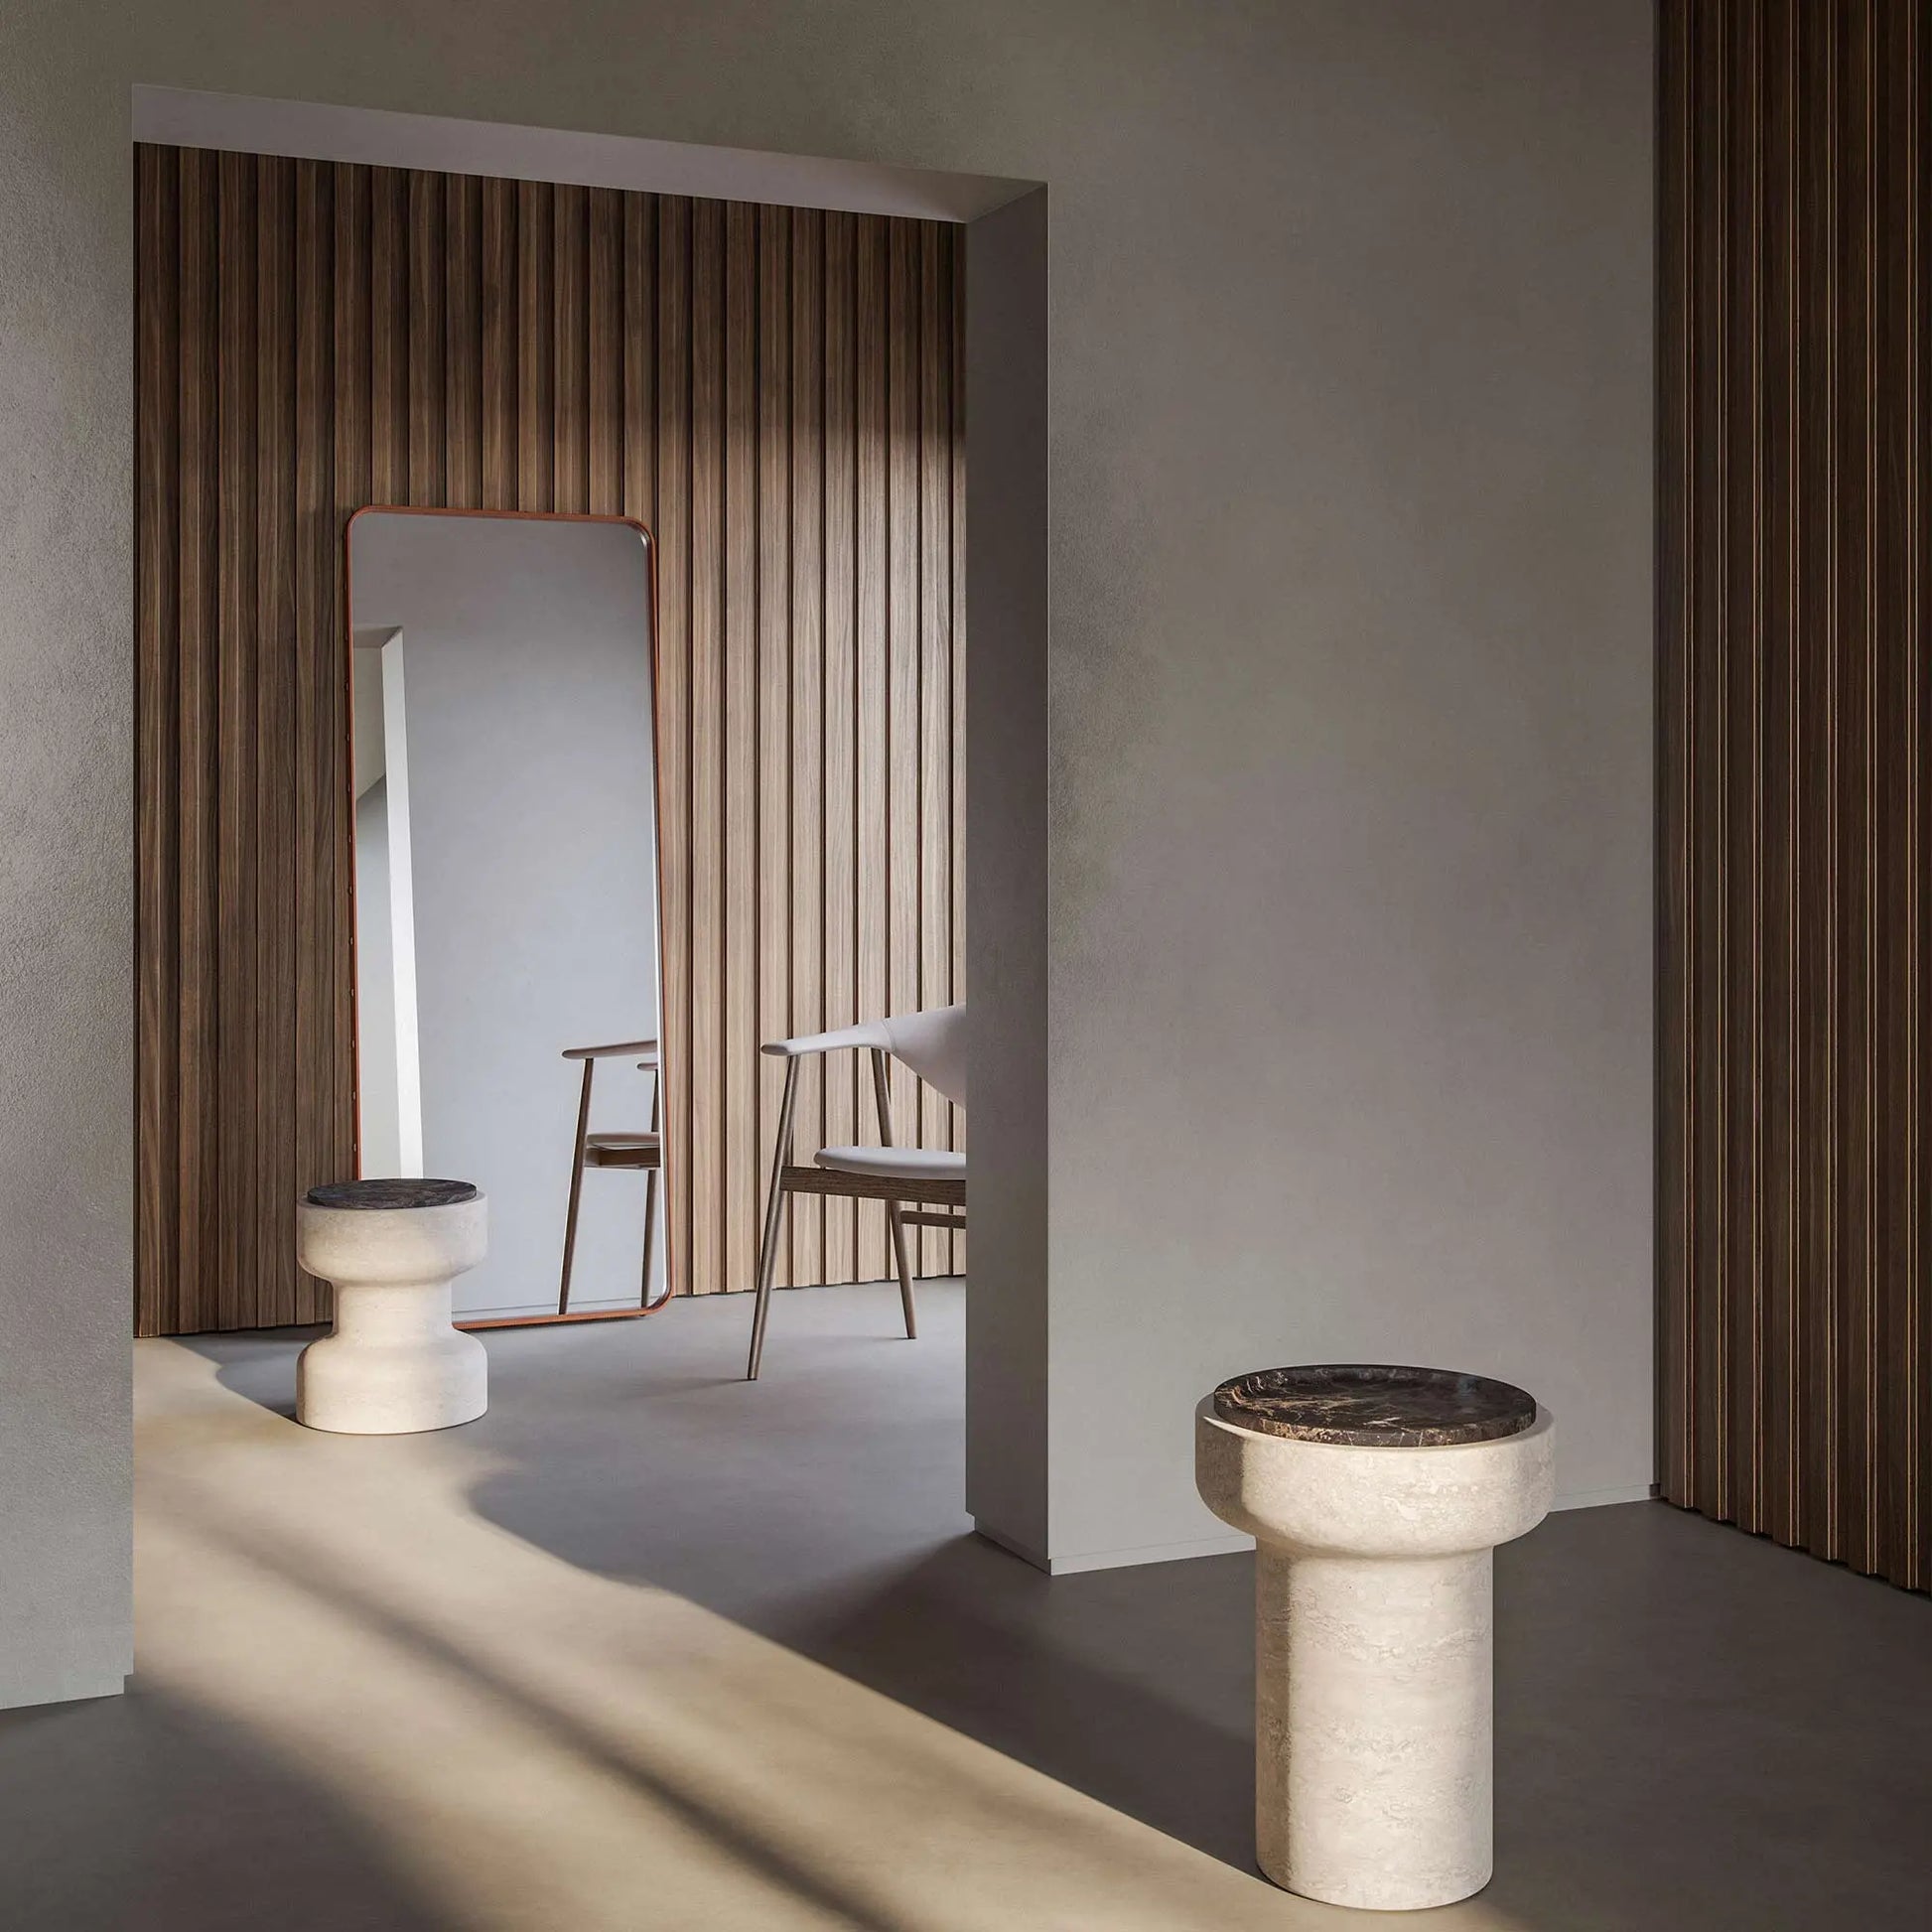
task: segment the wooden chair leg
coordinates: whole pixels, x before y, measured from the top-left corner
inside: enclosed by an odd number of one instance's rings
[[[645,1313],[654,1312],[668,1302],[672,1291],[668,1275],[664,1293],[655,1300],[651,1299],[652,1274],[655,1255],[656,1222],[660,1169],[646,1170],[646,1211],[643,1249],[641,1307]],[[654,1082],[650,1126],[653,1133],[660,1132],[661,1073]]]
[[[906,1337],[910,1339],[917,1339],[916,1320],[911,1273],[908,1264],[906,1240],[901,1204],[892,1201],[887,1208],[888,1217],[897,1266]]]
[[[594,1072],[596,1064],[595,1058],[585,1058],[574,1146],[558,1303],[558,1315],[567,1314],[584,1171]]]
[[[908,1338],[916,1338],[916,1322],[910,1272],[908,1264],[901,1203],[887,1202],[887,1214],[900,1291],[905,1330]],[[882,1145],[890,1147],[894,1144],[887,1055],[882,1049],[874,1048],[871,1053],[876,1108]]]
[[[785,1196],[783,1173],[790,1147],[799,1061],[794,1057],[788,1058],[759,1254],[754,1320],[746,1379],[755,1382],[759,1377]]]
[[[668,1279],[663,1294],[653,1300],[651,1296],[652,1274],[655,1255],[655,1242],[659,1176],[657,1170],[647,1171],[646,1187],[646,1210],[643,1251],[641,1305],[645,1312],[652,1312],[662,1308],[670,1298],[671,1286]]]

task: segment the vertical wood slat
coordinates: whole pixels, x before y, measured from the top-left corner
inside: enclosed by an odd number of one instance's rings
[[[887,732],[885,748],[888,848],[885,892],[888,1011],[917,1010],[920,1003],[920,689],[919,573],[921,506],[919,479],[919,229],[913,222],[894,222],[887,231]],[[905,1068],[893,1066],[890,1097],[897,1137],[916,1139],[921,1123],[917,1083]]]
[[[197,151],[180,156],[179,412],[181,469],[179,543],[179,735],[174,771],[158,770],[142,789],[157,792],[166,811],[170,775],[179,825],[179,1025],[173,1046],[180,1103],[178,1247],[171,1281],[154,1286],[155,1301],[171,1322],[210,1326],[220,1311],[202,1308],[202,1283],[216,1280],[219,1264],[218,1123],[222,1118],[216,1090],[215,975],[207,965],[214,958],[216,919],[216,633],[218,453],[216,268],[218,260],[216,155]],[[170,1043],[157,1032],[150,1050],[166,1054]]]
[[[483,505],[483,183],[474,178],[446,177],[443,259],[429,268],[443,277],[443,372],[445,499],[451,508],[477,508]]]
[[[1926,18],[1912,0],[1761,0],[1728,9],[1665,0],[1660,33],[1659,302],[1659,1068],[1660,1475],[1670,1499],[1912,1588],[1932,1587],[1926,1457],[1932,1389],[1923,1217],[1928,1091],[1923,943],[1928,877],[1927,473],[1932,457],[1923,383],[1928,328],[1926,170],[1932,158]]]
[[[624,388],[635,372],[625,361],[623,334],[624,310],[623,197],[615,191],[595,190],[588,195],[586,221],[586,325],[585,329],[586,485],[585,507],[595,514],[622,514],[623,500]]]
[[[553,191],[551,321],[552,359],[553,459],[550,507],[559,512],[582,514],[588,510],[590,439],[588,353],[589,321],[588,248],[589,190],[561,185]]]
[[[857,470],[855,292],[857,217],[830,211],[824,216],[823,583],[823,1014],[828,1029],[854,1023],[858,1017],[856,881],[857,710],[855,627],[859,621],[856,533]],[[834,1060],[822,1067],[824,1144],[851,1145],[859,1139],[854,1070]],[[825,1280],[854,1281],[857,1267],[857,1204],[827,1198],[823,1223]]]
[[[666,1196],[673,1262],[682,1257],[689,1282],[707,1281],[695,1266],[694,1095],[698,1082],[693,1056],[694,983],[698,963],[694,939],[691,827],[691,662],[692,480],[690,228],[692,204],[685,198],[664,198],[657,206],[656,400],[655,530],[658,541],[659,668],[657,685],[664,1052],[667,1100]]]
[[[918,617],[918,906],[915,930],[919,947],[917,1001],[921,1007],[943,1004],[952,987],[951,802],[952,719],[950,608],[951,486],[950,354],[938,318],[951,316],[951,296],[942,228],[928,223],[918,231],[918,420],[916,441],[920,528],[916,552]],[[920,1089],[920,1140],[930,1146],[949,1146],[951,1107],[931,1088]],[[952,1269],[951,1235],[926,1229],[921,1242],[921,1270],[942,1274]]]
[[[724,204],[723,208],[722,537],[723,542],[721,723],[723,737],[721,836],[722,1000],[719,1021],[723,1051],[720,1265],[725,1276],[746,1279],[744,1257],[755,1256],[762,1186],[758,1156],[759,1032],[759,525],[757,209],[745,204]]]
[[[479,200],[481,278],[479,294],[481,454],[481,505],[492,510],[518,507],[519,432],[522,383],[518,354],[520,310],[519,184],[491,179],[481,183]]]
[[[408,350],[406,393],[410,501],[437,506],[455,501],[447,472],[449,338],[445,327],[446,266],[450,259],[445,203],[446,175],[411,170],[404,179],[407,231],[406,336]]]
[[[173,770],[181,735],[181,557],[183,463],[181,396],[180,158],[175,151],[142,146],[135,155],[138,362],[148,376],[137,397],[136,625],[152,645],[138,654],[136,670],[136,756],[143,770]],[[162,1040],[174,1033],[180,1011],[181,816],[167,798],[142,785],[136,795],[136,899],[137,1031],[142,1039]],[[183,1121],[179,1058],[172,1052],[139,1054],[136,1068],[138,1280],[157,1285],[175,1283],[181,1238]]]
[[[514,496],[511,506],[526,512],[551,510],[555,457],[552,282],[553,278],[552,227],[556,191],[547,184],[520,182],[516,191],[514,332],[516,418],[514,453]]]
[[[825,217],[812,209],[791,213],[789,504],[791,520],[787,631],[791,656],[790,726],[791,845],[789,866],[791,961],[790,1026],[794,1031],[826,1015],[823,963],[827,918],[824,886],[824,787],[825,571],[823,411],[825,384],[824,282]],[[788,1221],[790,1281],[826,1281],[825,1210],[822,1196],[794,1195]],[[814,1059],[802,1065],[796,1104],[796,1132],[814,1145],[826,1145],[823,1063]]]
[[[907,223],[322,163],[145,148],[136,153],[140,1330],[160,1333],[317,1318],[327,1290],[293,1269],[290,1218],[300,1188],[345,1171],[353,1134],[341,532],[362,503],[577,509],[637,515],[658,535],[660,751],[671,1214],[680,1287],[701,1292],[750,1286],[773,1104],[758,1039],[959,996],[960,456],[955,230]],[[879,1279],[889,1266],[878,1208],[858,1244],[852,1204],[799,1202],[781,1280]],[[800,1140],[869,1136],[871,1090],[851,1063],[804,1084]],[[898,1132],[955,1133],[950,1111],[897,1082]],[[932,1234],[919,1244],[922,1268],[951,1266],[956,1243]]]
[[[297,867],[297,801],[286,775],[296,767],[297,695],[302,662],[295,627],[293,548],[300,539],[296,519],[295,347],[295,163],[265,158],[257,167],[254,374],[255,472],[253,699],[258,782],[254,816],[254,1048],[253,1193],[260,1222],[256,1243],[257,1292],[265,1324],[286,1325],[296,1320],[295,1211],[297,1164],[294,1109],[286,1104],[282,1069],[294,1063],[296,1045],[291,992],[296,936],[295,898],[279,885]]]
[[[754,754],[756,903],[756,1039],[793,1035],[791,991],[794,919],[791,897],[791,702],[790,516],[791,415],[790,392],[790,210],[765,208],[757,211],[756,368],[757,414],[753,424],[757,504],[756,657],[757,733]],[[776,1130],[783,1074],[776,1059],[753,1054],[751,1240],[757,1242],[762,1180],[757,1150],[769,1147]],[[793,1254],[800,1229],[788,1220],[777,1280],[788,1286],[795,1278]]]
[[[855,992],[857,1013],[867,1017],[889,1011],[890,857],[889,703],[891,617],[889,598],[889,492],[892,470],[888,413],[888,230],[882,217],[860,216],[856,223],[854,288],[856,587],[855,592]],[[875,1201],[857,1202],[854,1263],[858,1279],[873,1278],[886,1270],[885,1208]],[[869,1072],[854,1064],[857,1140],[873,1140],[875,1104]]]
[[[726,1272],[724,1241],[730,1210],[723,1200],[726,1118],[731,1102],[725,1030],[725,743],[724,488],[727,466],[724,207],[717,202],[697,201],[690,210],[690,530],[689,708],[690,734],[688,850],[691,887],[692,960],[688,996],[690,1010],[691,1121],[687,1140],[692,1213],[690,1265],[696,1280],[722,1279]]]
[[[257,1090],[261,1074],[255,1031],[256,829],[260,778],[256,726],[254,335],[256,228],[255,170],[249,157],[223,153],[216,168],[218,257],[215,276],[217,447],[220,483],[216,503],[215,752],[217,782],[224,807],[215,814],[215,1041],[213,1065],[221,1119],[232,1126],[218,1141],[215,1164],[219,1230],[216,1308],[223,1326],[236,1325],[256,1300],[261,1208],[254,1163]]]
[[[294,1092],[284,1096],[294,1120],[295,1186],[299,1189],[333,1167],[340,1123],[349,1109],[349,1070],[341,1043],[350,1036],[345,977],[338,969],[348,896],[343,837],[349,804],[328,771],[313,773],[311,749],[341,741],[345,700],[339,656],[325,642],[341,636],[336,452],[334,266],[338,184],[335,171],[320,162],[297,162],[295,269],[295,597],[293,657],[296,679],[293,754],[297,865],[311,890],[294,894]],[[295,1320],[312,1321],[327,1313],[327,1289],[298,1271],[295,1290]]]

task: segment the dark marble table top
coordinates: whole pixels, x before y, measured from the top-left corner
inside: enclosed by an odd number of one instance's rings
[[[1212,1395],[1214,1411],[1221,1420],[1255,1432],[1311,1442],[1369,1447],[1420,1448],[1493,1441],[1525,1431],[1535,1421],[1536,1403],[1526,1391],[1502,1381],[1451,1371],[1410,1366],[1311,1364],[1251,1372],[1222,1384]]]
[[[332,1209],[402,1210],[439,1207],[473,1201],[481,1194],[476,1184],[465,1181],[437,1178],[369,1178],[326,1184],[312,1188],[305,1197],[309,1204]]]

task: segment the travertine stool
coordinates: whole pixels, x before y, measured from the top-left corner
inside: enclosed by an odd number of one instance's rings
[[[297,1420],[312,1428],[338,1433],[394,1434],[435,1430],[473,1421],[486,1410],[487,1357],[482,1342],[452,1326],[453,1280],[485,1256],[486,1199],[472,1183],[439,1179],[368,1179],[312,1188],[297,1210],[301,1266],[335,1285],[336,1329],[304,1350],[297,1366]]]
[[[1303,1366],[1258,1372],[1225,1383],[1196,1409],[1197,1489],[1217,1516],[1257,1538],[1257,1857],[1263,1872],[1290,1891],[1337,1905],[1397,1910],[1447,1904],[1482,1888],[1492,1871],[1491,1550],[1527,1532],[1549,1511],[1553,1493],[1553,1423],[1525,1392],[1506,1383],[1423,1367]]]

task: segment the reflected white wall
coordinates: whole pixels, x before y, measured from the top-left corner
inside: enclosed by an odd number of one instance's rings
[[[555,1305],[579,1081],[566,1047],[655,1035],[659,1022],[647,556],[641,538],[624,525],[375,514],[357,518],[350,535],[356,629],[399,629],[384,646],[388,854],[393,882],[404,820],[411,890],[391,894],[400,952],[403,920],[413,921],[415,1026],[397,1012],[401,1063],[412,1030],[420,1068],[421,1162],[399,1169],[475,1180],[490,1198],[490,1256],[458,1286],[465,1314],[539,1313]],[[645,1186],[641,1173],[587,1174],[572,1300],[577,1309],[633,1305],[639,1296]],[[649,1125],[650,1082],[626,1059],[602,1066],[594,1126],[635,1130]],[[362,1026],[363,1081],[381,1041]],[[365,990],[377,964],[364,956],[357,975]],[[364,1142],[363,1172],[374,1173],[375,1144]],[[408,811],[397,813],[399,761]]]

